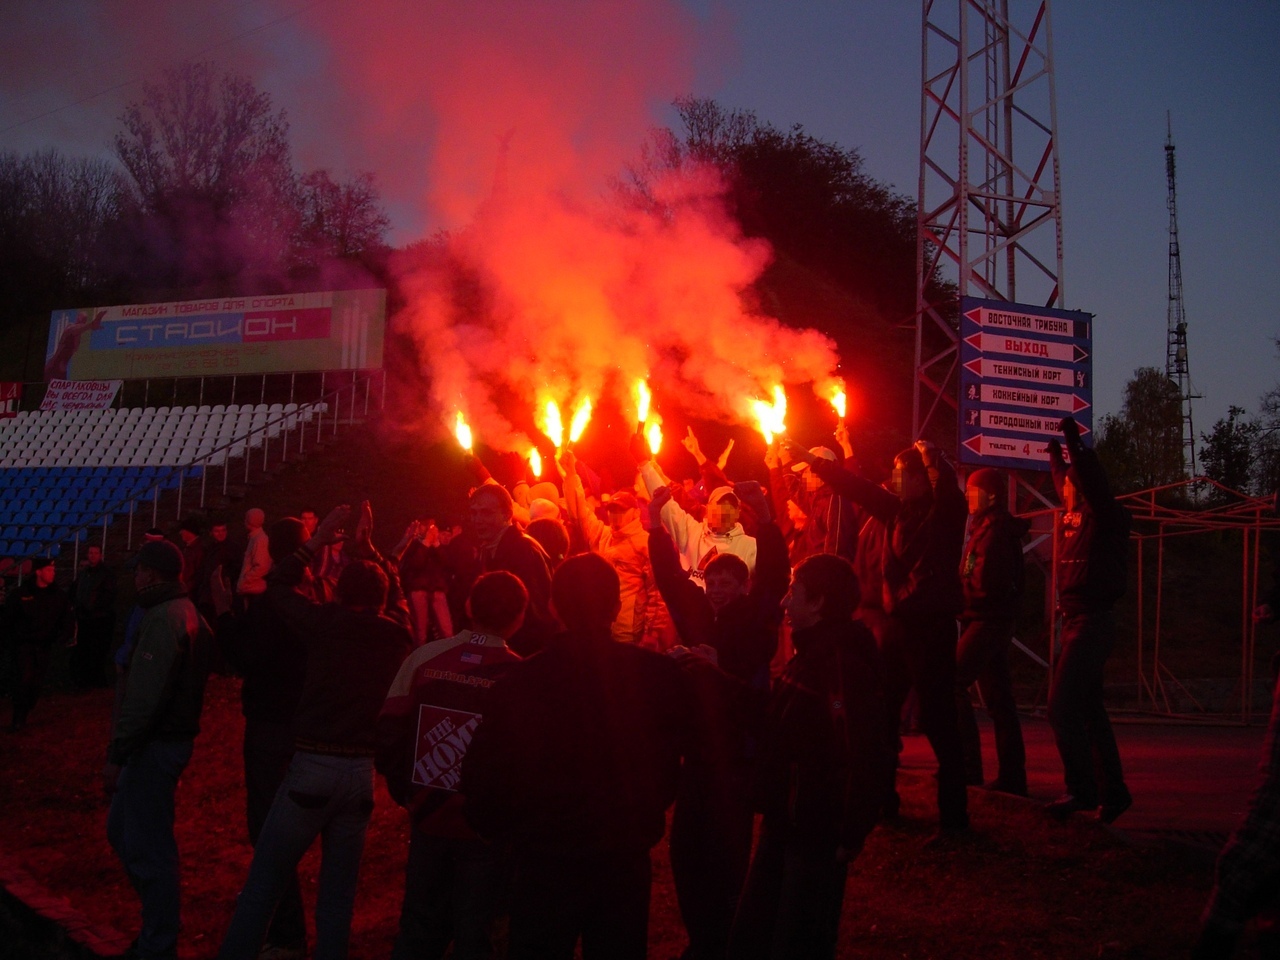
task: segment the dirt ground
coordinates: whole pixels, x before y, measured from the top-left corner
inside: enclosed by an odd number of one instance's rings
[[[1059,824],[1046,820],[1034,804],[973,790],[974,837],[943,851],[925,846],[933,831],[933,779],[917,774],[903,777],[904,817],[877,829],[851,871],[841,931],[842,958],[952,958],[1077,960],[1096,957],[1162,960],[1185,955],[1210,884],[1210,862],[1204,854],[1163,846],[1135,845],[1119,833],[1085,821]],[[105,839],[106,801],[99,784],[110,710],[109,691],[81,695],[53,693],[38,705],[24,734],[0,734],[0,814],[8,827],[0,837],[0,851],[17,858],[35,878],[96,922],[133,936],[138,928],[138,902]],[[179,843],[182,854],[184,918],[182,955],[192,960],[214,957],[251,856],[244,829],[238,680],[214,677],[210,682],[201,737],[179,791]],[[407,840],[406,818],[379,786],[362,869],[352,940],[353,960],[387,956],[396,929]],[[684,944],[664,843],[655,849],[650,957],[677,957]],[[303,863],[304,896],[314,899],[318,854],[314,848]]]

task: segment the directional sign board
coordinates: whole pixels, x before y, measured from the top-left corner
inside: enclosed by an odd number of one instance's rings
[[[1064,416],[1074,416],[1086,436],[1092,427],[1092,314],[968,297],[961,300],[960,363],[960,460],[967,464],[1026,470],[1049,470],[1047,440],[1061,434],[1058,425]]]

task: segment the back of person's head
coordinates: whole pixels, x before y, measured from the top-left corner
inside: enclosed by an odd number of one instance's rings
[[[364,560],[351,560],[343,569],[339,577],[335,588],[338,602],[345,606],[353,608],[372,608],[380,611],[385,604],[389,585],[386,574],[377,564]]]
[[[272,524],[268,531],[268,549],[270,557],[273,562],[278,562],[298,550],[307,540],[305,527],[299,519],[289,517],[278,520]]]
[[[525,612],[528,601],[528,593],[521,580],[509,571],[493,571],[480,576],[472,587],[467,602],[467,608],[474,623],[487,629],[503,633],[517,623]]]
[[[597,553],[585,553],[568,558],[555,572],[552,583],[552,600],[558,615],[566,627],[572,630],[608,629],[620,610],[620,582],[617,572],[609,561]]]
[[[547,553],[553,568],[559,565],[568,553],[570,542],[569,535],[564,525],[560,520],[547,517],[542,517],[531,522],[526,529],[526,533],[540,544]]]
[[[811,601],[822,598],[821,615],[821,620],[846,620],[851,618],[859,603],[860,590],[856,574],[851,564],[842,557],[834,554],[814,554],[802,561],[794,570],[793,577],[803,586],[805,596]]]
[[[503,487],[494,483],[485,483],[477,487],[470,496],[469,505],[474,506],[479,503],[495,507],[508,518],[512,517],[514,506],[514,502],[509,492]]]
[[[895,464],[899,464],[906,470],[922,474],[927,474],[922,454],[916,446],[910,446],[899,452],[895,457]]]
[[[746,562],[734,554],[725,553],[717,555],[708,562],[704,570],[705,575],[709,577],[713,575],[727,575],[732,577],[740,584],[745,584],[749,581],[750,572]]]
[[[265,523],[265,512],[260,508],[251,508],[245,512],[244,520],[246,525],[250,530],[256,530],[262,527]]]

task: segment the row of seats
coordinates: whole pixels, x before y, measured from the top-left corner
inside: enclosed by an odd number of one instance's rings
[[[159,409],[56,412],[15,417],[0,422],[0,467],[93,466],[175,466],[198,462],[217,466],[311,421],[326,412],[326,404],[278,405],[279,411],[263,405],[232,411],[211,409],[209,413],[163,413]]]
[[[226,465],[229,459],[244,456],[281,436],[315,421],[329,411],[326,403],[284,404],[242,404],[66,411],[24,411],[0,421],[0,557],[22,558],[38,554],[56,555],[78,529],[99,527],[130,511],[130,503],[145,504],[191,477],[199,477],[206,467]]]

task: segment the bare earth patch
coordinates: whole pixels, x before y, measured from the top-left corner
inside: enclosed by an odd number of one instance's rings
[[[902,777],[903,818],[876,830],[850,874],[839,955],[870,960],[948,958],[1077,960],[1103,958],[1166,960],[1187,953],[1211,881],[1204,855],[1129,844],[1123,834],[1083,821],[1061,825],[1047,820],[1032,803],[971,790],[974,836],[942,850],[928,847],[934,817],[932,778]],[[0,851],[12,857],[51,892],[65,897],[92,922],[134,936],[138,927],[138,901],[105,838],[106,799],[99,788],[112,698],[109,690],[86,695],[52,694],[40,702],[25,733],[0,735],[0,813],[7,827],[0,836]],[[201,735],[178,794],[178,839],[182,855],[184,922],[182,956],[194,960],[214,957],[251,859],[244,823],[238,680],[214,677],[210,680]],[[386,957],[396,930],[408,833],[406,819],[378,783],[377,804],[368,833],[352,936],[352,960]],[[650,957],[677,957],[685,944],[664,844],[656,848]],[[302,862],[304,896],[314,901],[319,845]]]

